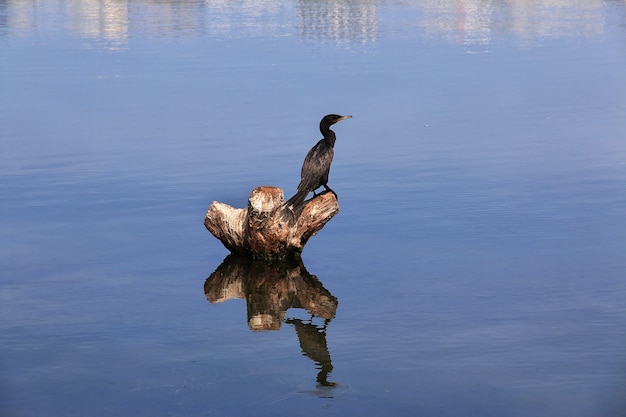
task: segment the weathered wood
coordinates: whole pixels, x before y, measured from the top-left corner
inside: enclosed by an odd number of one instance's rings
[[[214,236],[218,238],[231,253],[248,256],[258,259],[280,259],[299,256],[309,238],[317,233],[340,210],[334,193],[325,192],[307,201],[301,213],[295,213],[284,205],[284,194],[282,189],[269,186],[262,186],[254,189],[249,196],[247,209],[238,209],[217,201],[212,203],[205,216],[204,225]]]

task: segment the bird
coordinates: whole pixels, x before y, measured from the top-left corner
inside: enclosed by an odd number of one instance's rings
[[[320,131],[323,136],[307,153],[302,166],[301,173],[301,180],[297,188],[296,193],[283,204],[295,214],[299,214],[304,206],[304,202],[309,192],[313,192],[323,186],[325,190],[333,193],[336,198],[337,194],[327,185],[331,165],[334,155],[334,146],[336,139],[335,132],[330,129],[332,125],[346,119],[352,118],[351,115],[342,116],[335,114],[330,114],[323,117],[320,123]]]

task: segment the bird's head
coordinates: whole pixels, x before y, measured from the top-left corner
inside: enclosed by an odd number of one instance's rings
[[[343,116],[335,114],[330,114],[325,116],[322,120],[331,125],[343,120],[353,117],[350,115]]]
[[[320,123],[320,129],[323,131],[328,128],[332,125],[343,120],[353,117],[350,115],[343,116],[335,114],[330,114],[323,117]]]

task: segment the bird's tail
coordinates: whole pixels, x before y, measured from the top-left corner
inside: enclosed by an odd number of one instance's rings
[[[304,201],[309,193],[308,191],[299,191],[283,204],[284,209],[282,215],[289,219],[289,224],[295,224],[298,219],[304,208]]]
[[[293,212],[300,211],[304,204],[305,199],[308,194],[308,191],[298,191],[297,193],[287,200],[284,204],[285,207],[290,208]]]

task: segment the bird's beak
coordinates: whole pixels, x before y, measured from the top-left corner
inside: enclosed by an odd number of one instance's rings
[[[339,122],[346,119],[352,118],[352,115],[345,115],[347,116],[343,116],[336,120],[338,121],[335,122]]]

